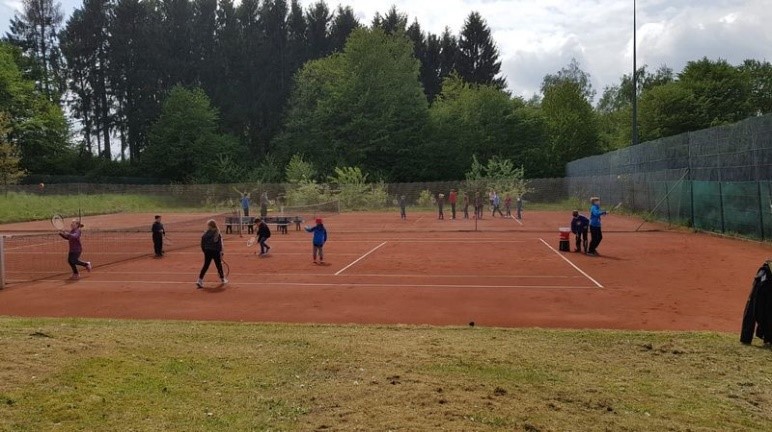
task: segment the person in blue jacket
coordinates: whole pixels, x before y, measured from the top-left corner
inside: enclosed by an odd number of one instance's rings
[[[322,219],[318,218],[316,220],[316,224],[314,227],[310,227],[306,226],[305,229],[308,232],[313,234],[312,242],[313,246],[313,256],[314,264],[317,264],[317,253],[319,258],[318,264],[324,264],[323,247],[327,240],[327,232],[323,224]]]
[[[590,217],[589,226],[591,238],[587,255],[593,256],[597,256],[597,248],[602,240],[601,217],[608,213],[600,208],[600,198],[596,197],[591,197]]]
[[[588,248],[588,239],[589,219],[580,214],[578,210],[574,210],[572,214],[573,218],[571,222],[571,230],[576,236],[575,252],[583,251],[587,254]]]

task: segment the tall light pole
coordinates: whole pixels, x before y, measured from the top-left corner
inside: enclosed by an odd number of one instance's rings
[[[638,80],[637,73],[637,49],[636,26],[636,0],[633,0],[633,64],[632,87],[632,145],[638,145],[637,109],[637,84]]]

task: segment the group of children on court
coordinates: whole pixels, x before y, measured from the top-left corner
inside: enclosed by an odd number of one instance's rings
[[[224,253],[223,241],[222,236],[215,220],[211,219],[207,222],[207,231],[203,234],[201,242],[201,247],[204,254],[204,263],[200,273],[196,284],[198,288],[203,288],[203,279],[206,274],[212,261],[214,261],[219,276],[222,284],[227,284],[228,282],[223,272],[222,261],[222,257]],[[313,249],[312,255],[314,264],[324,264],[324,257],[323,248],[327,240],[327,232],[325,227],[321,218],[315,219],[316,225],[312,227],[306,226],[305,230],[310,233],[313,233],[312,241]],[[260,246],[261,249],[259,255],[264,257],[272,247],[266,244],[271,235],[271,231],[266,222],[261,218],[257,218],[256,241]]]
[[[501,198],[496,191],[489,192],[489,202],[492,210],[491,217],[495,217],[496,213],[505,218],[512,218],[512,196],[506,195],[504,202],[505,214],[501,209]],[[479,219],[483,219],[484,207],[479,191],[474,196],[473,202],[470,199],[469,194],[464,194],[462,198],[463,210],[463,219],[469,219],[469,210],[472,203],[474,207],[474,218]],[[458,199],[458,191],[455,189],[451,189],[447,197],[447,201],[451,209],[451,220],[456,220],[456,207]],[[436,198],[436,202],[438,210],[438,220],[445,220],[444,208],[446,200],[445,194],[439,193]],[[400,209],[400,216],[403,220],[407,219],[406,212],[407,201],[405,195],[401,195],[398,201]],[[518,197],[516,203],[516,219],[522,219],[522,213],[523,205],[522,198]]]
[[[600,208],[600,198],[592,196],[589,219],[574,209],[572,216],[571,230],[575,235],[575,252],[583,251],[590,256],[597,256],[597,248],[602,240],[601,217],[608,213]],[[201,237],[201,248],[204,255],[204,262],[196,284],[198,288],[203,288],[203,279],[213,261],[222,284],[228,283],[223,271],[222,258],[224,251],[222,235],[215,220],[211,219],[207,223],[207,229]],[[92,270],[92,262],[80,260],[83,249],[80,241],[82,224],[78,220],[73,220],[69,231],[60,231],[59,235],[69,242],[68,261],[73,273],[70,279],[79,280],[78,266],[84,267],[88,272]],[[327,232],[322,220],[317,218],[313,227],[306,226],[305,230],[313,235],[312,239],[314,264],[324,264],[323,248],[327,240]],[[155,257],[163,257],[163,240],[166,234],[160,215],[156,215],[151,228]],[[271,248],[267,243],[272,233],[263,219],[257,218],[258,226],[256,232],[256,239],[261,248],[260,256],[267,254]],[[402,218],[406,219],[405,208],[405,197],[401,196],[399,202]],[[455,190],[451,190],[451,202],[452,217],[455,218]],[[476,215],[479,200],[479,192],[475,198],[475,209]],[[441,203],[439,203],[440,219],[444,217]],[[465,217],[468,217],[467,207],[468,203],[465,197]],[[592,239],[588,241],[588,231]],[[445,197],[440,193],[440,199]]]
[[[204,257],[204,263],[200,271],[196,285],[199,289],[204,287],[203,279],[213,261],[222,284],[227,284],[228,280],[223,271],[222,259],[224,252],[223,237],[215,220],[211,218],[207,223],[207,229],[202,235],[200,244]],[[59,235],[68,241],[69,245],[68,252],[68,263],[73,271],[71,279],[76,280],[80,278],[78,266],[84,267],[89,273],[92,269],[92,265],[90,261],[85,262],[79,259],[83,250],[81,242],[81,229],[84,225],[73,219],[70,231],[60,231]],[[312,241],[313,249],[312,253],[314,264],[324,264],[324,252],[323,248],[327,240],[327,232],[322,219],[317,218],[313,227],[306,226],[305,230],[313,234]],[[151,230],[155,257],[159,258],[164,256],[163,243],[166,233],[160,215],[156,215]],[[269,227],[261,218],[257,218],[258,226],[256,232],[256,239],[261,248],[260,255],[266,255],[271,248],[266,242],[272,236]]]

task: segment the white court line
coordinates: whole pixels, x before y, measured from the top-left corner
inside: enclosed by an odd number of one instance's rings
[[[340,276],[353,278],[360,277],[405,278],[438,278],[451,279],[455,278],[462,279],[494,279],[498,278],[503,279],[570,279],[583,278],[583,276],[566,276],[544,275],[435,275],[413,274],[349,274],[338,275]],[[231,275],[250,277],[254,276],[259,277],[314,277],[335,276],[330,273],[247,273],[237,272],[232,270]],[[113,275],[171,275],[171,276],[195,274],[197,270],[185,272],[160,272],[138,271],[134,272],[128,271],[113,271],[105,272]],[[50,274],[53,272],[31,272],[21,271],[17,272],[11,271],[10,274]]]
[[[385,241],[369,251],[353,262],[336,273],[335,272],[335,276],[337,276],[363,259],[383,246],[389,242]]]
[[[513,216],[512,217],[513,221],[514,220],[522,226],[523,226],[523,225],[522,221]]]
[[[228,286],[236,287],[245,286],[287,286],[310,287],[386,287],[390,288],[394,287],[399,288],[472,288],[507,289],[597,289],[594,287],[583,286],[585,287],[557,285],[465,285],[443,284],[388,284],[366,283],[307,283],[285,282],[240,282],[231,280]],[[135,280],[125,281],[105,280],[107,281],[95,280],[81,279],[76,282],[67,282],[68,285],[89,284],[93,284],[106,285],[111,284],[134,285],[140,284],[143,285],[188,285],[192,287],[195,285],[195,281],[139,281]],[[211,281],[209,285],[219,285],[215,281]]]
[[[579,272],[592,282],[599,288],[603,288],[605,287],[594,279],[568,259],[562,254],[551,246],[543,239],[539,238],[542,243],[554,252],[561,258],[564,260]]]
[[[411,239],[402,239],[397,238],[390,240],[390,242],[413,243],[459,243],[466,239],[455,239],[451,240],[445,239],[438,239],[434,240],[428,239],[419,240]],[[521,240],[493,240],[477,239],[473,239],[475,243],[526,243],[529,241]]]

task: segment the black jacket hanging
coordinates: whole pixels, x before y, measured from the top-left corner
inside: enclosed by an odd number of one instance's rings
[[[743,317],[740,339],[742,343],[747,344],[752,343],[754,333],[766,343],[772,343],[772,272],[770,268],[771,261],[767,261],[759,269],[754,280],[750,294],[747,301]]]

